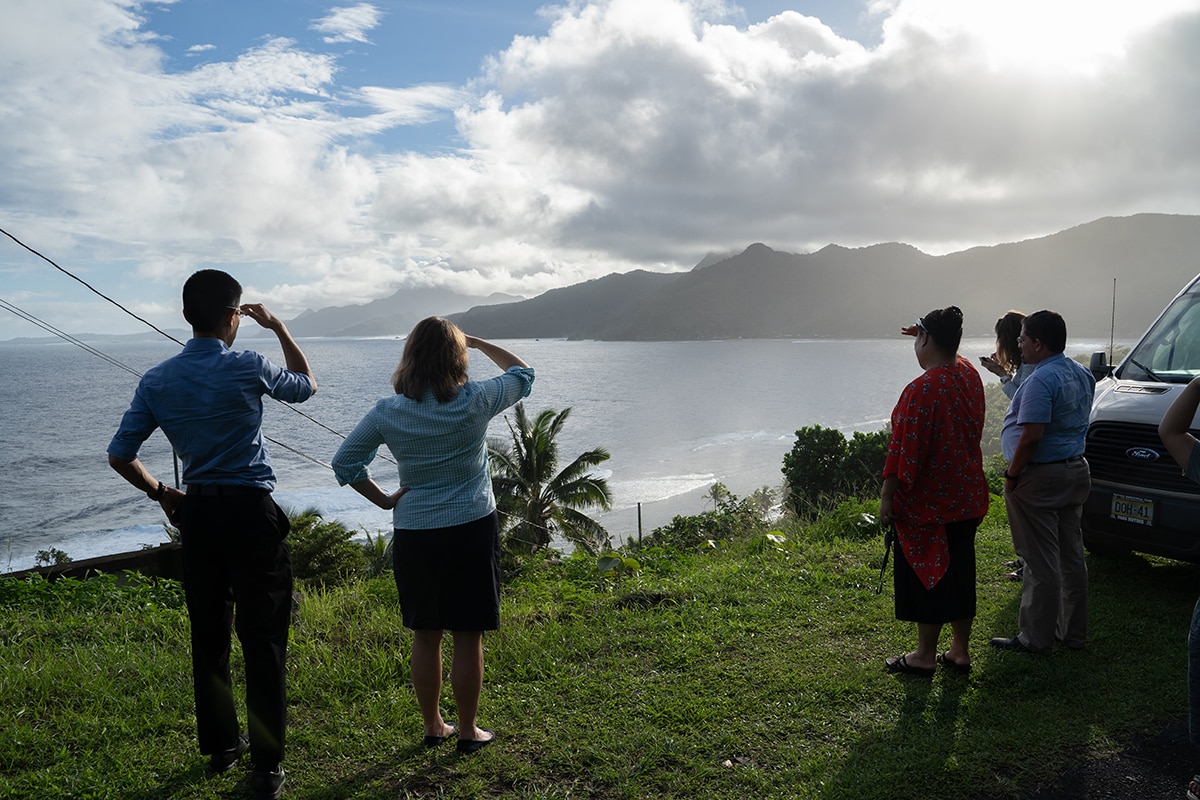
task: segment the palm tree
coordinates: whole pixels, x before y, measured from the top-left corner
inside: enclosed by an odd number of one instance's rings
[[[763,485],[752,493],[749,498],[752,507],[758,515],[761,520],[766,521],[770,519],[776,500],[776,495],[774,490],[768,485]]]
[[[611,496],[606,480],[593,474],[591,470],[611,457],[605,449],[597,448],[585,452],[556,474],[558,463],[557,438],[572,409],[542,411],[532,422],[526,414],[523,403],[515,405],[515,424],[506,417],[511,435],[511,447],[489,444],[493,489],[506,533],[506,548],[530,553],[549,546],[552,533],[557,533],[594,556],[609,542],[609,535],[601,525],[580,510],[596,508],[606,510],[611,507]]]
[[[704,496],[713,502],[714,507],[714,511],[718,509],[719,504],[729,499],[732,496],[727,487],[723,483],[718,481],[711,486]]]

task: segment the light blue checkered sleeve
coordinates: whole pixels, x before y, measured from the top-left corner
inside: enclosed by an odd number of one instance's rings
[[[495,416],[505,409],[515,404],[523,398],[529,396],[535,376],[533,368],[513,366],[492,381],[498,390],[490,397],[491,403],[491,416]]]
[[[379,447],[384,443],[380,429],[376,421],[378,410],[373,408],[358,424],[346,438],[336,452],[332,461],[332,465],[335,476],[341,486],[367,480],[371,477],[368,467],[375,457]]]

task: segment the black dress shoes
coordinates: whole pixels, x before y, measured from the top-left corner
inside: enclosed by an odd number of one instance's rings
[[[285,780],[285,773],[281,766],[272,771],[255,769],[253,774],[252,787],[254,800],[279,800]]]
[[[227,772],[237,764],[240,758],[247,750],[249,746],[248,734],[242,733],[239,737],[236,745],[232,748],[212,754],[209,761],[209,769],[211,773],[216,774]]]
[[[1015,652],[1027,653],[1033,655],[1048,655],[1048,653],[1033,650],[1022,643],[1018,635],[1010,638],[999,637],[990,639],[989,644],[997,649]]]

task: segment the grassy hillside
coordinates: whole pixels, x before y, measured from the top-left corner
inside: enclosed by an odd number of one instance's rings
[[[289,657],[290,720],[285,797],[318,799],[394,797],[641,798],[1018,798],[1084,760],[1112,752],[1132,735],[1153,730],[1186,708],[1186,635],[1200,567],[1154,559],[1090,560],[1092,632],[1089,650],[1040,659],[987,649],[987,637],[1015,634],[1019,586],[1004,579],[1003,561],[1013,556],[1002,504],[995,500],[978,543],[980,604],[971,676],[940,673],[931,681],[885,674],[882,660],[914,646],[915,630],[893,619],[890,583],[877,595],[881,552],[878,530],[856,524],[872,503],[848,504],[806,529],[787,525],[778,536],[759,529],[688,552],[650,547],[637,554],[641,570],[612,579],[583,557],[530,565],[504,589],[501,630],[485,638],[487,669],[480,723],[497,731],[497,743],[474,757],[457,758],[451,746],[426,751],[406,661],[408,646],[390,576],[300,598]],[[0,583],[0,717],[0,797],[233,798],[250,796],[246,768],[210,779],[195,744],[186,618],[178,585],[101,582]],[[448,689],[443,710],[454,716]]]

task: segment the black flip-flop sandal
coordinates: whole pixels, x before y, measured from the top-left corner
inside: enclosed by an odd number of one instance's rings
[[[886,669],[889,673],[898,674],[905,674],[925,678],[932,678],[935,673],[935,667],[927,668],[910,665],[907,661],[907,654],[889,658],[885,662]]]
[[[972,664],[964,664],[952,659],[945,653],[940,653],[937,657],[937,663],[945,667],[951,671],[958,674],[963,675],[969,674],[972,668]]]

